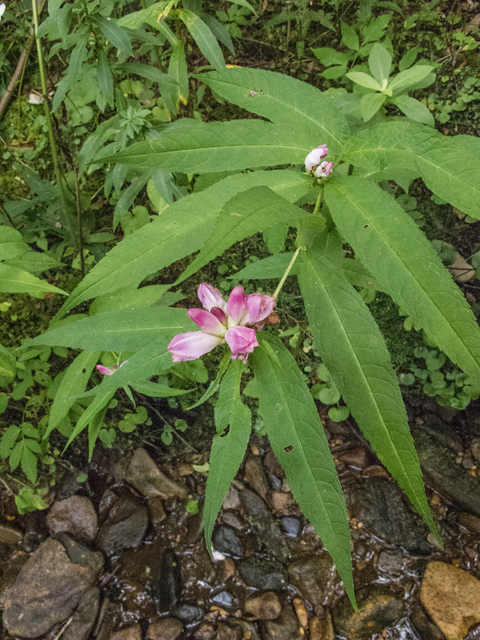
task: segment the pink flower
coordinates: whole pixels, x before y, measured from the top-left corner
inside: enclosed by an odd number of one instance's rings
[[[333,162],[329,162],[323,161],[315,170],[315,175],[318,177],[328,177],[331,173],[333,169]]]
[[[101,373],[104,375],[108,375],[109,376],[113,374],[116,369],[118,369],[118,366],[116,365],[113,366],[113,369],[111,369],[102,365],[96,365],[96,367],[99,371]]]
[[[322,159],[328,155],[328,149],[325,143],[312,150],[307,156],[305,160],[305,166],[307,171],[311,172],[315,166],[319,165]]]
[[[210,285],[203,283],[198,287],[198,297],[206,310],[194,308],[187,311],[187,315],[200,327],[201,331],[196,331],[179,334],[172,339],[168,347],[174,362],[193,360],[212,350],[217,345],[227,343],[231,350],[233,359],[241,359],[245,364],[249,355],[258,344],[256,337],[256,330],[261,330],[273,309],[275,302],[273,297],[256,293],[245,296],[243,287],[239,285],[234,288],[229,297],[227,302],[224,301],[220,291]]]

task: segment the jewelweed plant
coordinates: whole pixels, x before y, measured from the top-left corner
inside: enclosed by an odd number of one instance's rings
[[[348,123],[327,95],[300,80],[269,71],[240,68],[222,68],[202,74],[202,81],[218,95],[261,118],[205,123],[187,120],[164,127],[162,131],[117,153],[111,144],[100,150],[96,163],[198,175],[229,171],[229,175],[168,205],[158,217],[126,236],[87,274],[66,301],[47,332],[26,344],[70,347],[85,350],[79,357],[92,369],[100,351],[128,352],[127,361],[84,395],[94,397],[69,439],[90,424],[90,438],[96,438],[95,419],[119,387],[145,388],[151,378],[170,370],[178,334],[197,330],[184,309],[153,305],[148,297],[149,285],[136,289],[147,277],[192,254],[197,254],[173,285],[178,285],[236,243],[256,233],[286,225],[297,230],[296,251],[279,253],[248,266],[251,279],[278,278],[277,290],[246,300],[239,286],[227,303],[213,287],[199,290],[206,312],[188,313],[202,329],[197,334],[207,346],[226,350],[217,375],[202,400],[219,391],[214,413],[217,433],[213,441],[204,510],[205,532],[208,548],[218,510],[245,452],[251,430],[251,410],[241,401],[242,375],[250,371],[249,395],[256,396],[269,440],[301,509],[314,526],[332,557],[352,602],[354,598],[347,515],[341,488],[314,400],[290,351],[278,337],[276,325],[259,330],[289,273],[297,278],[314,344],[334,383],[366,438],[432,531],[438,535],[425,495],[422,476],[399,386],[384,340],[364,301],[355,288],[355,274],[366,273],[422,328],[430,340],[476,384],[480,384],[480,331],[470,307],[416,222],[382,186],[383,181],[419,177],[434,194],[474,218],[480,219],[480,140],[469,136],[445,137],[429,126],[402,119],[386,120],[351,134]],[[104,300],[103,310],[90,317],[67,315],[78,305],[94,298]],[[177,359],[195,358],[209,349],[177,352]],[[60,404],[72,395],[72,386],[58,390]],[[345,258],[344,242],[355,252],[355,258]],[[300,205],[301,201],[315,203],[312,212]],[[136,304],[142,291],[143,307]]]

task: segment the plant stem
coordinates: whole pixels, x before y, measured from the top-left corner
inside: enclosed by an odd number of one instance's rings
[[[313,213],[313,215],[318,215],[320,207],[322,202],[323,190],[323,185],[324,184],[320,185],[319,191],[317,199]]]
[[[274,298],[278,298],[277,297],[282,287],[292,268],[300,251],[304,248],[302,247],[298,247],[295,252],[293,256],[276,289],[273,295]]]
[[[78,242],[80,254],[80,260],[82,280],[85,276],[85,269],[84,250],[83,241],[82,218],[82,211],[80,203],[79,191],[78,170],[76,165],[74,169],[75,173],[75,198],[77,211],[78,229]]]
[[[69,206],[59,160],[58,150],[54,135],[52,120],[48,103],[47,88],[43,58],[40,39],[38,37],[38,15],[36,1],[32,0],[32,6],[34,25],[35,39],[36,43],[41,84],[44,101],[44,109],[47,126],[50,145],[57,185],[59,190],[61,206],[63,210],[63,214],[66,216],[73,245],[78,245],[76,237],[74,219]]]

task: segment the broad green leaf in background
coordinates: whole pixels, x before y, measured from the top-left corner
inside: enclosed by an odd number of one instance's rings
[[[68,69],[68,73],[59,83],[52,102],[52,112],[56,111],[65,97],[67,91],[75,85],[79,79],[83,62],[87,56],[87,43],[90,36],[90,30],[85,26],[77,30],[75,40],[76,44],[70,56]]]
[[[48,269],[54,269],[62,266],[61,262],[51,257],[48,253],[33,251],[28,251],[19,256],[5,262],[5,264],[14,267],[25,270],[32,274],[37,275]]]
[[[20,232],[13,228],[1,225],[0,228],[0,260],[6,260],[15,258],[30,250],[28,246],[24,243],[23,238]]]
[[[174,78],[169,75],[150,65],[139,63],[124,63],[116,67],[126,72],[135,74],[148,79],[157,84],[168,108],[175,112],[175,103],[171,98],[172,91],[177,91],[177,84]]]
[[[357,34],[354,28],[346,23],[342,22],[341,27],[342,41],[348,48],[353,50],[358,51],[360,47],[359,39]]]
[[[236,242],[263,231],[279,222],[295,221],[296,219],[309,216],[308,212],[290,203],[284,198],[265,186],[259,186],[247,190],[236,195],[225,204],[219,215],[213,231],[200,252],[179,278],[175,284],[182,282],[230,247]]]
[[[66,370],[56,392],[53,403],[50,408],[48,427],[43,437],[45,440],[56,427],[67,415],[70,409],[75,402],[75,397],[84,392],[84,391],[100,355],[100,351],[82,351],[69,366]]]
[[[113,78],[106,54],[104,50],[100,49],[98,52],[97,75],[98,83],[100,90],[111,107],[114,105],[114,95]]]
[[[422,103],[417,100],[406,95],[400,95],[402,96],[397,96],[390,100],[391,103],[396,105],[407,117],[415,121],[431,126],[435,126],[435,121],[433,116],[429,109]]]
[[[105,391],[102,386],[108,380],[104,380],[102,384],[99,387],[99,393],[88,406],[85,410],[75,426],[65,446],[65,450],[71,443],[81,432],[95,417],[100,412],[103,410],[113,397],[115,390]],[[90,450],[90,458],[92,452]]]
[[[230,0],[234,3],[240,6],[242,6],[249,9],[255,14],[256,14],[256,12],[252,5],[246,0]]]
[[[289,252],[268,257],[250,264],[228,278],[230,279],[243,280],[270,279],[281,278],[294,254]],[[295,275],[297,271],[295,262],[290,272],[290,275]]]
[[[279,73],[258,69],[227,69],[202,74],[202,80],[225,99],[251,112],[271,120],[273,123],[287,127],[287,134],[291,126],[302,128],[310,138],[310,150],[324,142],[332,153],[339,153],[348,134],[348,124],[342,115],[334,106],[331,98],[309,84]],[[291,135],[296,135],[294,130]]]
[[[136,286],[148,275],[202,248],[214,227],[219,212],[226,201],[238,193],[255,186],[265,185],[292,203],[310,191],[311,181],[306,175],[299,172],[281,171],[262,171],[241,175],[232,175],[200,192],[183,198],[173,204],[160,216],[151,223],[131,234],[110,251],[101,262],[92,269],[71,295],[56,317],[61,317],[79,303],[93,297],[113,292],[119,289],[119,282],[123,287]]]
[[[381,91],[382,89],[381,85],[373,78],[367,74],[362,72],[350,72],[345,74],[348,78],[357,84],[367,88],[372,89],[376,91]]]
[[[176,84],[175,88],[171,90],[172,100],[178,110],[181,103],[185,105],[188,103],[189,92],[188,75],[185,53],[185,43],[179,40],[176,46],[172,47],[172,51],[169,63],[168,75],[174,80]]]
[[[125,30],[117,24],[115,19],[101,17],[99,16],[95,16],[91,18],[98,26],[105,37],[114,47],[132,57],[133,53],[130,38]]]
[[[390,167],[402,167],[419,173],[427,186],[438,196],[473,217],[480,218],[480,165],[476,156],[469,149],[463,149],[454,139],[440,134],[432,128],[419,124],[398,121],[389,123],[381,123],[357,134],[347,145],[344,159],[354,165],[368,168],[371,173]]]
[[[89,310],[90,316],[109,311],[120,311],[126,309],[148,307],[156,303],[172,285],[150,285],[138,289],[131,287],[127,287],[118,291],[114,294],[107,294],[104,296],[99,296],[91,305]]]
[[[39,295],[46,292],[58,293],[64,295],[68,295],[66,292],[46,282],[19,268],[3,264],[0,264],[0,293],[26,293],[34,295]]]
[[[188,394],[195,389],[179,389],[170,387],[166,385],[147,381],[139,382],[132,385],[136,392],[152,397],[161,398],[178,396]]]
[[[391,90],[398,90],[421,81],[429,75],[433,68],[433,67],[426,65],[417,65],[409,69],[401,72],[392,78],[387,86]]]
[[[311,141],[304,130],[292,126],[276,125],[264,121],[251,119],[204,123],[168,129],[155,139],[136,143],[124,150],[112,156],[103,157],[101,162],[111,162],[156,169],[164,169],[177,172],[207,173],[223,171],[227,167],[232,171],[284,164],[299,164],[304,162],[305,158],[317,141]]]
[[[217,433],[213,440],[210,458],[210,468],[206,484],[205,503],[203,515],[205,528],[205,537],[207,549],[211,549],[211,536],[216,519],[230,485],[235,476],[244,456],[251,432],[251,410],[241,401],[240,392],[240,385],[243,366],[241,360],[234,360],[225,374],[220,385],[219,397],[215,406],[215,421]]]
[[[42,344],[53,346],[62,346],[79,349],[129,351],[136,351],[146,346],[151,342],[161,337],[170,340],[178,333],[194,329],[196,325],[188,318],[184,309],[157,306],[137,309],[125,309],[120,312],[112,311],[98,314],[88,318],[50,330],[30,341],[27,346]]]
[[[320,419],[313,399],[294,358],[279,339],[263,331],[258,337],[260,346],[255,349],[252,355],[253,368],[259,397],[259,406],[273,451],[285,472],[287,481],[300,508],[313,525],[332,558],[351,601],[355,602],[350,555],[350,542],[347,516],[343,494]]]
[[[335,176],[325,185],[325,199],[337,227],[354,249],[356,254],[362,263],[380,283],[384,291],[422,327],[428,335],[451,360],[480,383],[480,330],[471,309],[429,242],[409,215],[384,191],[372,182],[353,177]]]
[[[378,92],[373,94],[367,94],[361,97],[360,107],[361,111],[364,122],[368,122],[377,112],[383,105],[387,98],[387,96]]]
[[[305,251],[298,256],[301,262],[299,282],[315,346],[352,414],[382,462],[390,471],[434,533],[436,529],[426,500],[420,466],[408,425],[407,417],[396,375],[391,364],[389,353],[379,329],[361,297],[342,275],[327,261],[313,252]]]
[[[377,42],[374,45],[369,56],[368,62],[371,73],[377,82],[382,86],[385,80],[389,78],[392,61],[392,57],[388,51],[382,45]]]
[[[163,0],[150,5],[148,8],[133,12],[121,17],[117,22],[117,26],[132,29],[138,29],[145,23],[147,23],[151,20],[156,21],[160,15],[161,15],[168,3],[168,0]]]
[[[225,63],[220,46],[212,32],[204,22],[194,12],[184,9],[178,11],[179,17],[184,23],[201,51],[210,64],[217,69],[221,69],[225,68]]]

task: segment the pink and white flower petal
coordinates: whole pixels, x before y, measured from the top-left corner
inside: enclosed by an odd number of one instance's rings
[[[219,337],[223,337],[226,330],[226,326],[222,324],[214,314],[202,309],[194,308],[187,311],[188,317],[204,332]]]
[[[256,330],[242,326],[236,326],[238,327],[233,327],[228,330],[225,335],[225,339],[232,352],[232,359],[241,358],[245,363],[248,354],[253,352],[253,350],[258,344],[256,336]]]
[[[305,160],[305,166],[307,171],[312,171],[313,167],[319,164],[323,158],[328,155],[328,149],[325,143],[312,150],[307,156]]]
[[[319,165],[315,171],[315,175],[318,177],[328,177],[332,172],[334,163],[332,162],[328,162],[324,161]]]
[[[217,307],[221,308],[225,313],[227,310],[227,305],[222,296],[221,292],[214,287],[205,283],[199,285],[197,294],[202,304],[207,311],[211,311],[212,308]]]
[[[263,295],[258,293],[246,295],[246,302],[248,310],[248,324],[254,324],[267,318],[273,310],[275,303],[275,298],[267,295]]]
[[[117,366],[114,366],[113,370],[109,368],[102,365],[96,365],[97,370],[104,375],[109,375],[107,376],[113,375],[114,371],[114,370],[118,368]]]
[[[229,317],[229,326],[233,327],[242,324],[248,321],[248,310],[243,287],[241,285],[237,285],[232,291],[229,296],[227,304],[227,314]]]
[[[209,352],[218,345],[223,343],[224,339],[199,331],[193,331],[179,334],[172,339],[168,346],[168,351],[172,352],[172,361],[176,362],[194,360]]]
[[[223,310],[218,307],[215,307],[211,309],[210,313],[214,315],[220,322],[226,326],[228,322],[228,318],[226,314]]]

